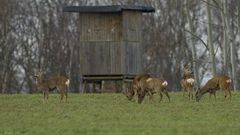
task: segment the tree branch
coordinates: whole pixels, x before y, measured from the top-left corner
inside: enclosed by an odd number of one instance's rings
[[[183,30],[189,33],[194,37],[202,42],[203,44],[207,49],[209,51],[208,45],[199,37],[195,34],[186,29]]]

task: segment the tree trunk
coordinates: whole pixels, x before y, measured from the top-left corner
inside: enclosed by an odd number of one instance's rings
[[[198,69],[197,56],[196,49],[195,45],[196,43],[193,37],[192,39],[191,37],[190,42],[192,49],[191,48],[192,52],[193,67],[194,77],[196,81],[197,88],[201,87],[199,85],[199,80]],[[191,33],[195,33],[194,31],[193,22],[190,15],[189,6],[189,0],[186,0],[186,13],[189,26],[189,30]]]
[[[223,72],[224,74],[228,74],[229,70],[228,69],[229,64],[228,60],[229,61],[228,57],[229,51],[228,51],[229,49],[228,44],[227,31],[226,31],[227,29],[225,17],[224,11],[221,12],[221,13],[223,28],[223,53],[224,57],[223,55],[224,60],[223,67]],[[223,3],[223,0],[222,1],[221,3]]]
[[[231,77],[233,81],[233,89],[236,90],[236,86],[237,82],[236,81],[237,77],[236,70],[236,55],[235,57],[236,51],[235,53],[236,49],[235,45],[232,39],[233,35],[232,31],[231,30],[228,17],[227,2],[226,0],[223,0],[223,8],[225,16],[226,28],[226,32],[228,36],[227,41],[228,44],[229,42],[230,46],[231,62]]]
[[[206,9],[208,21],[207,31],[208,33],[208,44],[209,48],[210,60],[211,60],[210,62],[212,66],[212,74],[215,75],[216,75],[216,66],[215,61],[214,48],[212,38],[212,27],[211,23],[212,24],[211,18],[210,5],[209,7],[210,0],[207,0],[206,5]]]

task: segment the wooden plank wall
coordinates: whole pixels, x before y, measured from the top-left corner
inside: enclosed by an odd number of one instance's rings
[[[125,44],[125,72],[128,74],[138,74],[140,71],[141,73],[143,68],[142,65],[143,58],[142,45],[142,12],[134,11],[124,11],[123,14],[123,40]]]
[[[109,14],[111,13],[104,14],[82,13],[79,15],[80,19],[80,36],[80,51],[81,55],[80,60],[81,69],[81,74],[136,74],[142,71],[142,66],[142,37],[142,19],[142,12],[134,11],[125,11],[122,13],[117,13]]]
[[[109,43],[107,42],[103,42],[99,43],[95,42],[87,43],[89,42],[83,42],[85,43],[81,43],[80,51],[81,55],[81,60],[80,58],[81,66],[82,67],[80,67],[83,74],[122,74],[121,63],[121,57],[119,57],[121,54],[121,43],[119,42],[113,42]]]
[[[79,15],[80,21],[80,41],[83,42],[85,41],[90,42],[97,42],[114,41],[114,42],[123,40],[122,39],[122,18],[120,13],[110,14],[111,13],[101,14],[82,13]]]
[[[122,19],[121,14],[89,14],[85,13],[79,15],[80,19],[80,44],[79,42],[80,47],[81,59],[80,57],[81,73],[84,74],[122,74],[123,70],[121,67],[122,63],[121,54],[121,47],[123,43],[122,40]]]

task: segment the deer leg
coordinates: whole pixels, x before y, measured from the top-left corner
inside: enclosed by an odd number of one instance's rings
[[[209,94],[209,102],[211,99],[212,93],[210,91]]]
[[[136,101],[134,102],[138,102],[138,95],[137,90],[134,90],[134,93],[133,98],[135,99],[132,99]]]
[[[227,90],[225,88],[224,93],[225,100],[227,97]]]
[[[229,98],[231,101],[231,91],[227,89],[224,90],[225,95],[225,99],[226,99],[228,94],[229,94]]]
[[[153,100],[153,95],[150,90],[149,92],[148,90],[149,100],[150,101],[152,102]]]
[[[190,101],[191,94],[190,90],[189,92],[188,90],[188,95]]]
[[[168,97],[169,103],[170,101],[170,97],[167,91],[165,90],[164,89],[164,94]]]
[[[187,88],[188,93],[188,97],[190,101],[191,99],[191,88]]]
[[[62,102],[64,95],[64,89],[61,87],[57,87],[57,88],[60,93],[60,102]]]
[[[231,99],[231,92],[232,91],[228,90],[229,96],[230,101]]]
[[[43,104],[45,102],[46,94],[46,93],[43,89]]]
[[[162,92],[159,92],[160,99],[159,102],[163,101],[162,100],[162,96],[163,98]]]
[[[69,87],[67,86],[65,86],[65,91],[64,92],[65,96],[65,100],[67,103],[68,93]]]
[[[193,92],[191,90],[191,98],[193,101]]]
[[[47,101],[49,98],[49,90],[46,91]]]
[[[65,102],[67,102],[67,95],[68,97],[67,93],[67,89],[65,88],[64,87],[62,94],[63,92],[63,97],[61,98],[64,98],[65,95]],[[62,100],[63,100],[64,99],[62,99]]]
[[[145,97],[146,93],[144,92],[145,93],[140,93],[136,94],[138,95],[138,103],[141,104]]]
[[[45,92],[43,90],[43,99],[45,99]]]
[[[213,93],[215,101],[216,101],[216,91],[213,92]]]
[[[64,92],[65,91],[61,90],[61,97],[60,101],[62,101],[64,96]]]
[[[190,90],[191,94],[191,98],[193,101],[193,90],[194,92],[193,87],[191,87],[191,92]]]
[[[183,96],[185,96],[185,91],[186,91],[184,87],[182,87]]]

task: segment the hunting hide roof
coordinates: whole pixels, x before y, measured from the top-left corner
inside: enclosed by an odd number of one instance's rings
[[[71,12],[88,13],[113,13],[113,12],[117,13],[125,11],[139,11],[148,13],[149,12],[155,12],[155,9],[153,7],[147,6],[142,6],[126,5],[111,5],[109,6],[67,6],[63,8],[63,12]]]

